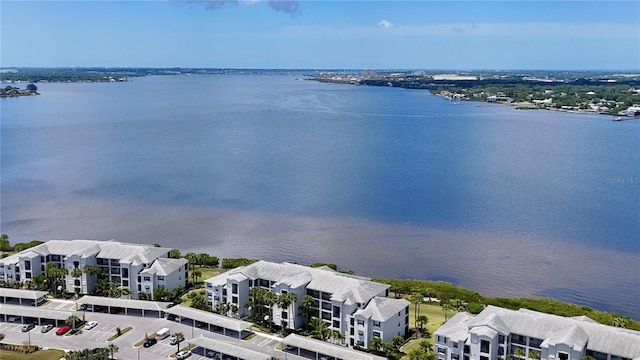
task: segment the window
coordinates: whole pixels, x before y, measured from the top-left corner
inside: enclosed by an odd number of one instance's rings
[[[238,297],[236,296],[232,296],[232,303],[237,305],[238,303]]]
[[[81,280],[77,279],[75,280],[74,281],[74,286],[79,287],[80,285],[80,281]]]
[[[51,261],[59,262],[61,260],[60,255],[51,255]]]
[[[453,342],[453,348],[458,348],[458,343],[457,342]]]
[[[333,321],[333,326],[334,328],[338,328],[339,330],[340,326],[340,321],[336,320]]]
[[[238,294],[238,284],[234,283],[232,285],[232,294]]]
[[[373,321],[373,326],[376,327],[380,327],[380,322],[378,321]]]
[[[159,276],[156,278],[160,281],[164,281],[164,276]]]
[[[439,336],[438,334],[436,341],[439,343],[446,343],[446,337],[442,336]]]
[[[45,262],[45,256],[40,256],[40,260],[42,264],[43,263]]]
[[[24,269],[28,271],[32,270],[31,269],[31,261],[29,260],[25,260],[24,263]]]
[[[334,306],[333,309],[333,317],[340,317],[340,307]]]
[[[480,360],[489,360],[489,357],[485,356],[480,356]]]
[[[373,337],[376,338],[380,338],[381,336],[380,332],[376,331],[373,331]]]
[[[283,320],[284,318],[285,320],[288,319],[288,313],[285,311],[283,311],[281,315]]]
[[[558,359],[561,360],[568,360],[569,358],[569,354],[567,353],[562,352],[558,352]]]
[[[505,336],[503,335],[499,335],[498,340],[498,342],[502,344],[503,343],[505,342]]]
[[[27,272],[25,273],[25,277],[26,279],[30,279],[32,278],[31,274],[32,276],[31,272]]]
[[[357,321],[357,325],[360,326],[364,326],[364,320],[358,319]]]
[[[74,268],[78,268],[79,266],[79,261],[74,261],[73,264]]]
[[[490,346],[490,342],[486,340],[481,340],[480,345],[480,351],[484,353],[489,353]]]
[[[459,355],[457,354],[452,354],[451,357],[452,360],[459,360]]]
[[[441,354],[446,355],[447,353],[447,349],[443,347],[438,347],[437,350],[438,353]]]
[[[121,269],[122,275],[123,277],[127,277],[128,279],[129,275],[129,269],[125,268],[123,268]]]
[[[149,276],[144,276],[143,280],[147,282],[151,280]]]
[[[129,287],[129,280],[123,280],[122,282],[122,286],[127,287]]]

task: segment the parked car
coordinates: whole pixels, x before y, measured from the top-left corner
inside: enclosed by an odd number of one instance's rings
[[[21,329],[22,332],[27,332],[34,328],[35,326],[35,324],[31,323],[27,324],[24,324]]]
[[[171,345],[175,345],[179,343],[178,338],[174,336],[173,335],[170,339],[170,343]],[[179,340],[181,341],[184,339]]]
[[[188,358],[191,354],[191,351],[189,350],[185,351],[181,351],[176,354],[176,359],[180,360]]]
[[[45,333],[51,330],[54,326],[51,324],[46,324],[41,327],[41,332],[44,333]]]
[[[157,339],[155,338],[150,338],[146,339],[143,345],[146,348],[150,347],[157,343]]]
[[[95,327],[98,323],[95,321],[90,321],[86,323],[84,327],[85,330],[90,330]]]
[[[63,335],[67,333],[67,332],[71,330],[71,327],[67,325],[62,325],[64,326],[59,327],[57,331],[56,330],[56,335]]]

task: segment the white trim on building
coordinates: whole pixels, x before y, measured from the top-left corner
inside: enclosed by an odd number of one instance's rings
[[[465,313],[458,313],[434,333],[436,354],[440,360],[496,360],[522,353],[523,358],[533,358],[549,360],[580,360],[585,356],[592,356],[597,360],[640,360],[640,332],[600,324],[584,316],[569,318],[522,309],[518,311],[489,306],[476,316]]]

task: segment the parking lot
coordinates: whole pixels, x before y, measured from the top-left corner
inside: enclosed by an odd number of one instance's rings
[[[164,319],[145,318],[133,316],[113,315],[88,312],[84,314],[86,321],[96,321],[97,325],[93,329],[87,330],[83,329],[74,335],[56,336],[56,327],[46,333],[41,333],[39,325],[28,332],[21,332],[22,323],[12,323],[0,322],[0,332],[5,334],[4,342],[20,344],[36,344],[42,347],[62,348],[66,350],[105,347],[112,343],[118,346],[119,350],[114,356],[119,359],[134,360],[155,360],[168,357],[177,350],[177,345],[170,345],[170,337],[160,340],[154,345],[148,348],[132,346],[141,340],[165,327],[170,329],[171,333],[183,332],[185,339],[180,345],[182,350],[189,345],[189,339],[203,335],[208,338],[212,338],[221,343],[227,343],[267,354],[284,355],[280,352],[274,352],[274,348],[278,345],[279,341],[273,337],[260,334],[247,341],[232,338],[192,326],[193,324],[182,324]],[[200,349],[194,351],[189,358],[194,360],[211,359],[215,351],[204,351]],[[51,303],[46,306],[62,310],[68,310],[75,306],[71,303]],[[107,342],[108,338],[115,334],[118,328],[125,329],[127,326],[133,329],[129,331],[111,342]],[[288,359],[300,359],[296,355],[288,354]]]

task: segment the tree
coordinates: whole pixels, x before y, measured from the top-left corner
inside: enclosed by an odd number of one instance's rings
[[[416,322],[419,327],[420,331],[422,332],[424,325],[426,325],[428,321],[428,317],[425,315],[421,315],[417,318],[417,322]]]
[[[37,274],[33,276],[32,280],[33,282],[36,286],[37,290],[40,290],[44,288],[44,285],[46,280],[46,276],[43,274]]]
[[[6,234],[1,234],[0,237],[0,251],[11,251],[12,249],[10,244],[8,235]]]
[[[309,326],[312,330],[310,334],[313,337],[322,340],[326,340],[330,335],[330,330],[325,322],[317,317],[313,317],[309,322]]]
[[[371,341],[369,345],[368,349],[379,354],[384,352],[384,341],[379,337],[374,337]]]
[[[513,355],[517,357],[523,358],[525,357],[525,353],[523,349],[519,347],[517,347],[514,351]]]
[[[164,301],[169,296],[170,292],[170,291],[163,287],[159,287],[153,291],[153,299],[156,301]]]
[[[114,358],[114,353],[118,352],[119,351],[119,347],[117,345],[113,344],[109,344],[107,347],[110,353],[110,357],[113,358]]]
[[[70,315],[65,321],[66,324],[72,327],[72,329],[74,329],[76,328],[76,324],[80,322],[81,321],[77,316],[73,315]]]
[[[466,311],[466,306],[464,302],[462,300],[458,299],[455,299],[451,301],[451,305],[454,310],[455,308],[455,311],[460,312]]]
[[[285,319],[282,319],[283,328],[288,328],[290,324],[290,320],[293,318],[292,314],[289,310],[290,306],[297,301],[297,295],[292,292],[288,292],[280,295],[277,300],[277,303],[279,307],[287,312],[287,318],[285,324]]]
[[[57,263],[47,263],[45,270],[47,276],[50,281],[51,285],[51,292],[56,293],[57,291],[57,285],[61,282],[63,277],[68,273],[67,269],[59,267]]]
[[[77,268],[73,268],[71,272],[71,276],[75,279],[74,283],[74,287],[76,295],[80,293],[81,292],[80,281],[80,276],[81,278],[83,272],[79,268],[75,267]]]
[[[31,83],[27,85],[26,89],[33,92],[37,92],[38,89],[36,85],[32,83]]]
[[[529,350],[528,357],[528,358],[536,360],[540,359],[540,352],[536,350]]]
[[[195,269],[191,271],[193,282],[194,284],[198,282],[198,278],[203,275],[200,269]]]
[[[452,309],[451,304],[447,301],[441,301],[440,305],[444,315],[444,322],[448,321],[447,320],[447,312],[451,310]]]
[[[410,301],[414,306],[414,323],[417,323],[420,311],[420,305],[423,301],[423,297],[422,293],[418,292],[413,292],[411,296]]]
[[[612,325],[616,327],[625,328],[627,327],[628,323],[627,319],[623,317],[617,317],[613,319]]]
[[[274,293],[270,291],[266,290],[263,296],[264,305],[268,307],[269,311],[268,315],[270,320],[268,324],[270,328],[273,323],[273,306],[277,303],[278,299],[278,296]],[[264,322],[264,317],[263,320]]]
[[[180,250],[176,249],[173,249],[169,251],[169,258],[172,258],[177,259],[182,257],[181,254]]]
[[[177,352],[180,352],[180,344],[185,338],[184,334],[181,332],[177,332],[175,333],[174,333],[173,337],[175,337],[177,341]]]
[[[311,307],[312,306],[314,301],[312,296],[308,295],[304,295],[302,299],[301,300],[301,308],[303,309],[304,317],[304,326],[307,331],[308,329],[309,315]]]
[[[189,252],[184,255],[184,256],[188,261],[191,268],[191,270],[193,270],[198,260],[198,255],[192,252]]]

